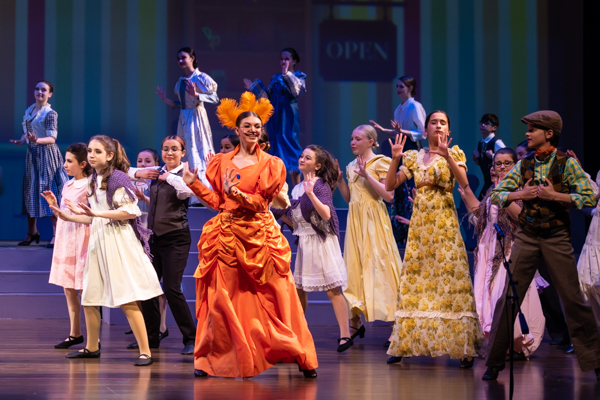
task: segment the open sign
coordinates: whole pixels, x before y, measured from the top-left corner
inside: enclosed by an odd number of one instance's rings
[[[396,62],[397,56],[396,26],[390,21],[327,20],[322,22],[319,27],[319,68],[321,76],[326,80],[373,81],[390,81],[396,76],[397,72]]]

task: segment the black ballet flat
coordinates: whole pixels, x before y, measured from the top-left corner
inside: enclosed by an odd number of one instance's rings
[[[65,349],[70,347],[74,345],[83,343],[84,339],[82,335],[78,337],[70,336],[64,341],[54,346],[55,349]]]
[[[206,377],[209,375],[204,371],[199,369],[195,369],[194,372],[194,376],[197,377]]]
[[[389,341],[386,341],[383,345],[384,348],[389,348],[391,345],[391,341],[387,340]]]
[[[460,368],[463,369],[468,369],[473,367],[474,363],[474,359],[473,357],[470,361],[466,358],[460,360]]]
[[[159,341],[161,341],[165,338],[169,336],[169,332],[167,328],[164,332],[159,332]]]
[[[127,349],[139,349],[139,345],[138,345],[137,341],[132,343],[128,345],[127,344]]]
[[[337,352],[339,352],[339,353],[343,352],[349,348],[354,344],[353,339],[348,337],[342,337],[337,340],[338,342]],[[339,343],[343,340],[346,340],[346,342],[342,344]]]
[[[302,370],[303,374],[305,378],[317,378],[317,373],[315,369],[310,369],[312,370]]]
[[[127,331],[124,333],[127,335],[133,334],[133,332],[131,329]]]
[[[84,348],[83,351],[79,351],[72,353],[66,355],[65,357],[69,359],[84,358],[100,358],[100,349],[99,349],[95,351],[90,351],[86,348]]]
[[[393,364],[398,363],[402,361],[402,357],[397,357],[393,356],[389,358],[386,361],[387,364]]]
[[[152,364],[153,364],[153,359],[149,356],[145,354],[141,354],[139,358],[134,362],[134,366],[148,366]]]
[[[501,366],[494,366],[488,367],[483,376],[482,375],[482,380],[488,380],[486,381],[493,380],[497,380],[500,371],[501,371],[506,367],[503,365]]]
[[[366,330],[364,326],[362,324],[360,328],[357,328],[350,326],[350,328],[355,330],[357,332],[355,332],[351,335],[351,339],[353,339],[357,337],[364,338],[364,337]]]
[[[27,235],[25,240],[18,243],[18,246],[28,246],[34,241],[37,243],[35,244],[39,244],[41,234],[38,231],[38,233],[34,235],[28,234]]]
[[[574,354],[575,352],[574,347],[572,344],[566,351],[565,349],[565,354]]]

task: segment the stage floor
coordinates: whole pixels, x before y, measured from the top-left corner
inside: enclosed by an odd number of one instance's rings
[[[132,366],[138,352],[124,348],[134,339],[125,333],[127,326],[102,324],[102,357],[97,360],[66,360],[64,355],[83,346],[79,345],[69,350],[56,350],[52,346],[65,338],[68,326],[68,320],[0,320],[0,399],[44,398],[53,399],[262,399],[507,399],[509,388],[508,368],[502,372],[498,381],[490,383],[480,380],[485,368],[483,359],[476,360],[473,370],[461,370],[457,359],[420,357],[408,359],[397,365],[386,365],[387,354],[382,346],[392,328],[379,326],[368,328],[365,339],[357,339],[353,347],[341,354],[335,352],[337,335],[335,326],[319,326],[312,329],[319,357],[318,379],[305,379],[294,364],[279,364],[253,379],[193,378],[193,356],[181,356],[181,336],[176,326],[169,326],[170,335],[153,354],[155,362],[151,367],[140,368]],[[530,361],[515,363],[515,399],[586,399],[600,399],[600,386],[593,371],[581,373],[574,355],[567,355],[559,348],[543,343]]]

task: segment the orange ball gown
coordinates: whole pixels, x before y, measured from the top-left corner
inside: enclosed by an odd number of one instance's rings
[[[239,169],[231,160],[239,150],[239,145],[235,151],[225,154],[217,154],[207,167],[206,176],[212,186],[213,192],[197,180],[189,188],[210,206],[219,210],[219,214],[205,224],[198,246],[199,265],[195,273],[197,294],[196,311],[198,323],[195,347],[195,368],[214,376],[229,377],[252,377],[280,362],[297,362],[303,370],[315,369],[318,365],[314,343],[298,298],[290,266],[291,250],[288,242],[281,232],[269,210],[269,205],[285,184],[286,170],[281,160],[257,149],[258,164]],[[228,196],[223,189],[222,177],[228,167],[234,169],[240,183]]]

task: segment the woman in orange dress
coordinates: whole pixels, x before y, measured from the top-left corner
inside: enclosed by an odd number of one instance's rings
[[[269,212],[269,205],[282,188],[286,178],[286,168],[281,160],[260,150],[258,143],[263,123],[256,112],[242,112],[235,120],[235,130],[240,139],[240,144],[233,152],[215,155],[207,167],[206,176],[213,189],[212,191],[196,179],[195,173],[185,164],[183,178],[194,193],[211,207],[219,210],[219,214],[205,224],[198,246],[200,263],[194,275],[197,280],[197,293],[196,312],[198,323],[195,348],[195,376],[252,377],[280,362],[297,362],[306,377],[316,377],[317,359],[312,335],[309,331],[290,270],[291,252],[289,245]]]

